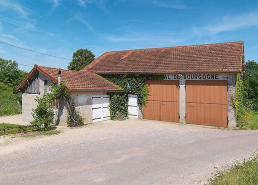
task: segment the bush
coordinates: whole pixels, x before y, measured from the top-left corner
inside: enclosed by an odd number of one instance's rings
[[[17,100],[18,102],[20,98],[20,94],[22,93],[17,94],[13,94],[12,92],[11,92],[4,91],[0,92],[0,106],[1,108],[1,103],[3,103],[4,109],[4,115],[8,115],[17,114],[21,112],[21,103],[19,104],[17,104]]]
[[[38,104],[37,108],[32,110],[32,115],[34,119],[31,123],[32,126],[37,128],[40,130],[50,130],[51,126],[52,123],[53,125],[54,116],[54,112],[52,107],[50,106],[46,96],[45,94],[42,98],[38,98],[37,96],[36,100],[38,103]]]

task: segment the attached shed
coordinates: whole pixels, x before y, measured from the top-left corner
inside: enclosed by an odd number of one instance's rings
[[[71,94],[76,108],[80,113],[83,118],[85,123],[101,121],[110,119],[109,104],[109,96],[106,94],[109,92],[121,92],[122,90],[115,85],[105,80],[99,76],[94,73],[85,71],[77,71],[54,68],[47,67],[35,65],[34,67],[16,89],[23,92],[22,97],[22,112],[23,122],[28,123],[33,120],[32,114],[32,109],[35,109],[37,106],[36,97],[43,97],[44,93],[48,93],[52,90],[50,85],[54,82],[58,84],[58,73],[61,73],[61,77],[60,80],[66,85],[67,89]],[[57,125],[66,125],[67,114],[66,103],[64,102],[56,102],[54,106],[55,110],[55,121]]]
[[[150,80],[145,82],[150,91],[147,106],[143,108],[143,118],[146,119],[195,124],[223,127],[236,127],[236,120],[235,113],[231,104],[231,97],[236,95],[236,76],[244,70],[244,41],[234,42],[211,44],[186,46],[146,49],[141,49],[121,51],[113,51],[105,53],[89,65],[85,67],[82,71],[93,72],[102,75],[133,74],[160,74],[164,75],[164,81],[159,81]]]

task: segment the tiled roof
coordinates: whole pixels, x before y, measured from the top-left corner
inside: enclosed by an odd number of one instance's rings
[[[48,67],[40,66],[35,65],[33,69],[31,71],[20,84],[16,89],[18,90],[22,88],[26,84],[27,80],[34,76],[34,74],[38,71],[42,73],[50,79],[55,82],[58,83],[58,75],[59,69],[61,72],[61,80],[66,86],[69,92],[70,91],[102,91],[109,92],[118,91],[122,91],[119,87],[107,81],[94,73],[85,71],[77,71],[61,69]]]
[[[185,46],[170,47],[164,48],[142,49],[119,51],[113,51],[105,53],[83,69],[81,71],[89,71],[101,74],[115,74],[138,73],[157,73],[202,72],[239,72],[242,70],[242,66],[244,59],[244,44],[243,40],[238,42],[232,42],[212,44]]]

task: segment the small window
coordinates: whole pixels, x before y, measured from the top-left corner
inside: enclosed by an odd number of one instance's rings
[[[44,80],[44,86],[47,86],[48,84],[48,80]]]

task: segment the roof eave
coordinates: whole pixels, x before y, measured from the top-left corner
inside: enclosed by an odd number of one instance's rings
[[[123,92],[123,90],[122,89],[114,90],[99,89],[71,89],[70,92]]]

